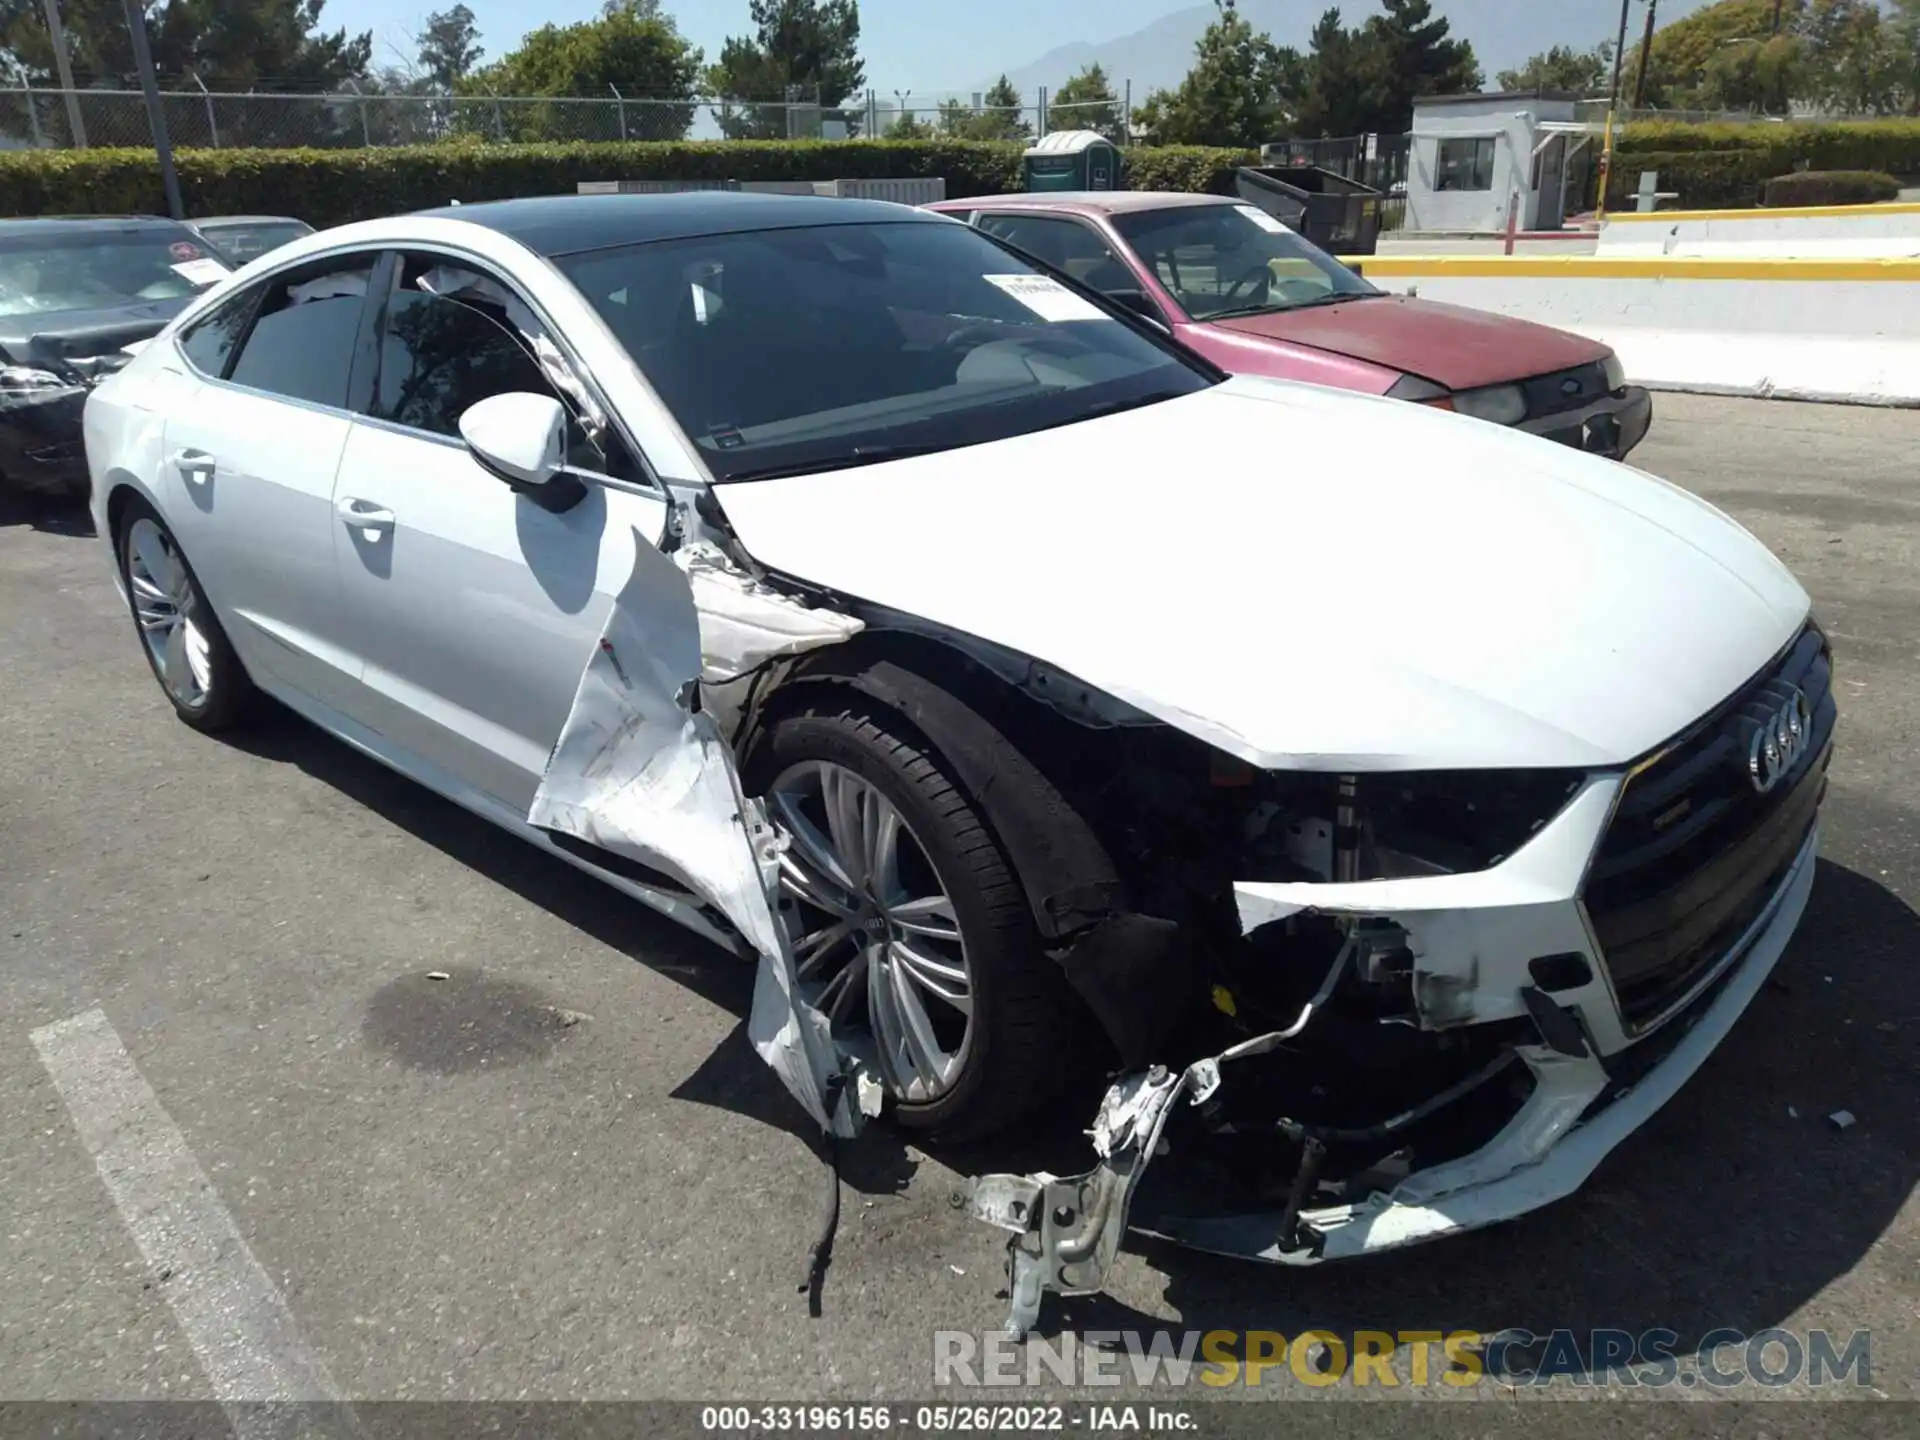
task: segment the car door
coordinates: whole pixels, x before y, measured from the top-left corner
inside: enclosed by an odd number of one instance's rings
[[[513,391],[559,394],[530,350],[533,312],[499,276],[431,254],[396,255],[375,318],[375,379],[364,412],[350,426],[333,496],[341,540],[336,550],[343,614],[352,647],[364,660],[361,704],[373,729],[435,771],[441,788],[477,791],[525,814],[614,602],[634,570],[636,546],[656,544],[666,527],[667,499],[591,485],[569,509],[551,510],[482,469],[459,438],[459,416],[479,399]],[[594,443],[577,420],[570,435],[569,462],[580,469],[631,478],[639,472],[609,429]]]
[[[167,406],[160,482],[169,521],[249,672],[270,689],[292,689],[335,710],[352,697],[360,664],[344,637],[335,559],[334,474],[352,428],[349,406],[356,381],[369,380],[367,304],[374,255],[363,253],[304,265],[249,287],[181,332],[160,401]]]

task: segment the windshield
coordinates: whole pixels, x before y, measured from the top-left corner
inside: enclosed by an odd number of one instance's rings
[[[842,467],[1000,439],[1193,392],[1215,383],[1212,371],[1145,336],[965,225],[922,221],[727,233],[559,257],[556,262],[606,320],[721,482]]]
[[[1250,205],[1221,204],[1174,207],[1114,214],[1113,225],[1193,321],[1201,321],[1285,310],[1380,295],[1376,288],[1265,212]]]
[[[201,231],[223,254],[237,265],[243,264],[284,244],[312,232],[310,227],[298,220],[202,224]]]
[[[225,265],[213,257],[210,247],[186,230],[156,227],[131,231],[75,231],[43,237],[28,234],[0,241],[0,315],[9,317],[46,312],[110,309],[145,303],[183,299],[196,294],[229,273]]]

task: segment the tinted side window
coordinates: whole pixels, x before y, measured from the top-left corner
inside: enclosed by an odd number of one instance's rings
[[[982,215],[980,228],[1003,239],[1097,291],[1109,295],[1140,295],[1141,280],[1123,263],[1101,235],[1089,225],[1073,220],[1038,215]],[[1158,307],[1147,305],[1147,309],[1158,317]]]
[[[459,417],[475,402],[498,394],[521,391],[552,395],[554,390],[521,339],[473,305],[416,290],[400,289],[390,296],[373,411],[375,417],[442,435],[457,437]]]
[[[224,378],[233,350],[244,334],[255,305],[261,297],[259,287],[253,287],[222,303],[206,316],[181,333],[180,346],[195,369],[209,377]]]
[[[288,397],[336,407],[345,407],[353,355],[372,267],[371,260],[350,268],[274,282],[267,287],[260,313],[229,375],[233,382]]]

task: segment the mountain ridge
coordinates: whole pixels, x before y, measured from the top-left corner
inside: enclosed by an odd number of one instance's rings
[[[1470,40],[1491,89],[1500,70],[1515,68],[1555,43],[1585,50],[1618,34],[1620,0],[1438,0],[1434,12],[1450,20],[1452,37]],[[1053,90],[1091,63],[1100,63],[1118,92],[1131,80],[1133,103],[1140,104],[1151,90],[1176,86],[1193,63],[1195,44],[1217,13],[1213,4],[1197,4],[1176,10],[1138,30],[1102,41],[1072,41],[1006,73],[1014,88],[1028,96],[1041,85]],[[1312,29],[1332,0],[1238,0],[1241,14],[1278,44],[1306,51]],[[1659,13],[1663,25],[1701,8],[1708,0],[1665,0]],[[1364,0],[1339,7],[1350,29],[1380,11],[1380,5]],[[1636,3],[1628,46],[1634,43],[1645,10]],[[973,87],[983,92],[998,76]]]

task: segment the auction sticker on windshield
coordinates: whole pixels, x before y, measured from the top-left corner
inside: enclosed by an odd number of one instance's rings
[[[1290,228],[1268,213],[1256,207],[1243,205],[1236,208],[1260,228],[1271,233],[1280,234],[1293,234]]]
[[[173,264],[170,268],[191,284],[204,286],[213,284],[232,272],[225,265],[209,256]]]
[[[1106,319],[1110,318],[1088,301],[1047,276],[1031,274],[989,274],[982,277],[1043,319],[1052,322],[1063,322]]]

